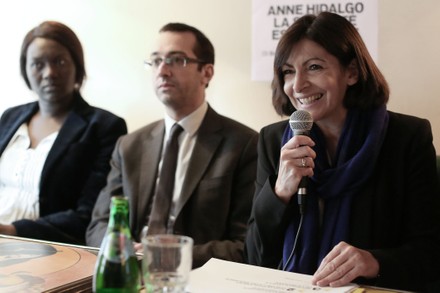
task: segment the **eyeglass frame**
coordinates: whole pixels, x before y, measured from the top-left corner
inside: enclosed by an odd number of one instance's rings
[[[208,63],[206,61],[199,59],[188,57],[184,55],[172,55],[167,57],[155,56],[154,57],[149,59],[150,60],[144,60],[144,64],[156,69],[157,68],[163,63],[173,68],[182,68],[186,67],[186,66],[191,63],[204,64]],[[176,58],[180,58],[184,61],[183,62],[182,66],[176,66],[176,65],[172,63],[175,62]],[[161,59],[161,61],[156,65],[154,61],[154,60],[158,60],[156,59]]]

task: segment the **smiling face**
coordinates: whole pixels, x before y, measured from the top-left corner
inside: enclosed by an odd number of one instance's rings
[[[29,46],[27,50],[26,61],[26,72],[31,88],[39,97],[40,101],[52,104],[65,103],[69,103],[73,97],[73,93],[75,89],[75,82],[76,68],[70,53],[66,48],[54,40],[42,38],[36,38]]]
[[[344,97],[348,86],[355,84],[358,79],[357,68],[353,62],[346,68],[342,67],[338,59],[329,53],[323,47],[312,41],[307,39],[303,39],[293,46],[290,56],[282,68],[284,79],[284,91],[289,98],[294,107],[299,110],[301,109],[310,112],[315,122],[335,123],[339,126],[345,118],[347,111],[343,104]]]

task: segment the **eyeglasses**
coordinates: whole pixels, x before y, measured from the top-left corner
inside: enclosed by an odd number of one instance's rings
[[[154,68],[158,68],[162,63],[163,62],[167,65],[171,67],[179,68],[181,67],[185,67],[190,63],[206,63],[202,60],[196,59],[183,56],[178,56],[162,57],[158,56],[148,60],[144,61],[144,64],[150,66]]]

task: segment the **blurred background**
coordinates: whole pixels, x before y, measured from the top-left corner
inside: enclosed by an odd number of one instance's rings
[[[266,125],[287,118],[278,116],[272,108],[270,82],[251,81],[252,0],[223,0],[219,1],[193,0],[41,0],[15,0],[0,3],[0,26],[2,65],[0,72],[0,114],[8,107],[37,99],[26,86],[19,73],[19,57],[22,40],[29,30],[44,20],[56,20],[64,23],[75,31],[82,43],[85,51],[87,77],[82,92],[84,97],[90,104],[109,110],[126,119],[130,131],[163,117],[163,108],[156,98],[151,85],[150,69],[144,67],[143,62],[149,56],[160,26],[170,22],[184,22],[198,28],[206,34],[214,44],[216,51],[215,75],[207,91],[208,102],[220,113],[235,119],[257,130]],[[436,150],[440,154],[440,101],[437,95],[440,91],[440,39],[440,1],[434,0],[413,1],[409,0],[392,1],[379,0],[379,14],[378,64],[390,84],[391,96],[388,109],[429,119],[433,128]]]

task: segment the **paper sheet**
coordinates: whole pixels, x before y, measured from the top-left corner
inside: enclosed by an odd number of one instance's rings
[[[350,292],[359,287],[355,284],[351,284],[347,286],[335,288],[313,286],[311,283],[312,276],[308,275],[294,273],[227,261],[212,258],[203,267],[191,271],[188,291],[192,293],[220,293],[229,292],[240,293],[261,292],[270,293],[293,292],[298,293],[317,292],[340,293]]]

